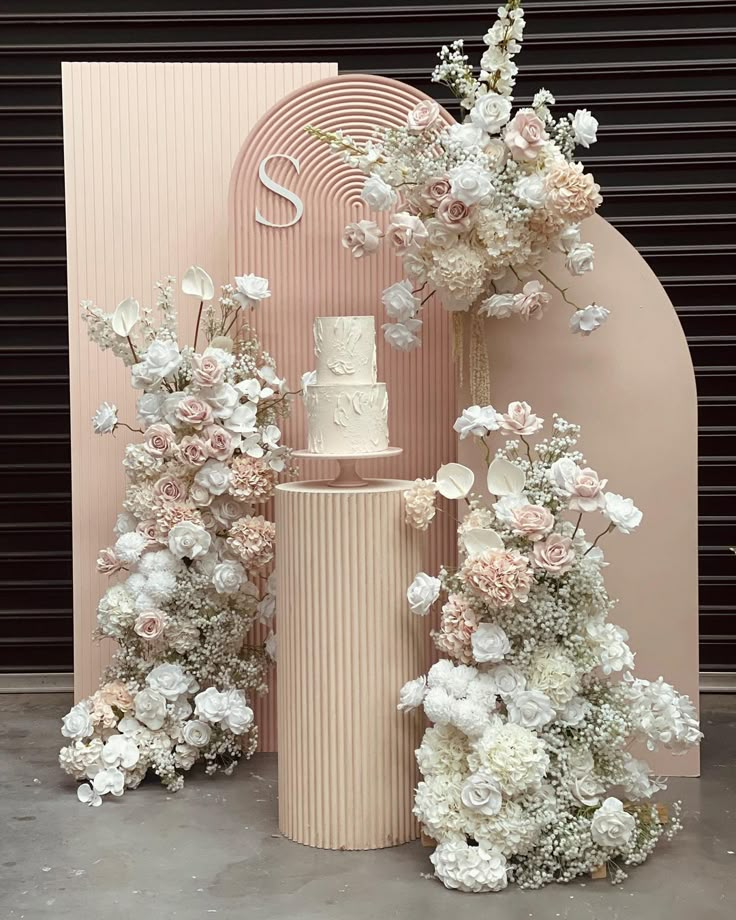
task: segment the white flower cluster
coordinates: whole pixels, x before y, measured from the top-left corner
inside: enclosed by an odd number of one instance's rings
[[[398,709],[408,711],[421,707],[431,723],[416,754],[422,777],[416,792],[415,815],[438,844],[432,858],[436,876],[449,888],[473,892],[502,890],[510,881],[527,888],[569,880],[608,863],[614,882],[625,877],[620,865],[636,865],[648,857],[665,830],[656,807],[648,800],[665,785],[626,750],[633,740],[681,754],[702,738],[691,701],[661,679],[651,682],[633,677],[634,659],[625,630],[607,620],[611,605],[601,576],[605,561],[598,540],[615,530],[628,535],[638,527],[643,517],[631,500],[606,490],[607,484],[576,450],[579,428],[555,416],[552,437],[533,443],[544,423],[525,402],[513,402],[503,413],[490,406],[469,406],[454,423],[460,438],[477,437],[488,457],[487,504],[473,492],[474,472],[456,462],[440,468],[433,489],[446,498],[470,502],[458,532],[462,559],[457,571],[442,570],[438,578],[420,572],[406,593],[412,613],[424,615],[441,602],[440,628],[432,634],[437,648],[447,656],[401,689]],[[601,519],[595,540],[589,542],[581,525],[585,513]],[[488,441],[493,431],[507,435],[507,444],[492,455]],[[406,524],[427,529],[429,516],[409,511]],[[675,807],[667,835],[680,828]]]
[[[96,806],[105,793],[119,794],[138,785],[149,769],[172,791],[181,787],[184,772],[203,759],[208,772],[232,769],[241,756],[251,755],[258,737],[247,698],[266,690],[265,672],[274,648],[273,631],[262,648],[245,642],[252,625],[272,622],[276,604],[273,573],[267,578],[274,553],[275,526],[261,514],[281,473],[291,471],[290,451],[280,443],[279,420],[289,412],[286,385],[247,324],[235,335],[242,314],[270,296],[267,280],[251,274],[236,278],[236,287],[224,286],[217,309],[211,303],[215,285],[205,270],[193,265],[183,277],[182,291],[200,301],[194,347],[179,348],[171,280],[159,286],[157,325],[151,312],[129,297],[110,315],[87,303],[82,307],[92,341],[120,356],[130,366],[132,383],[138,391],[139,442],[128,444],[123,463],[126,475],[124,509],[117,517],[115,543],[99,552],[98,571],[118,578],[98,602],[98,635],[117,640],[117,653],[98,690],[64,717],[62,733],[71,741],[60,753],[61,766],[76,779],[91,781],[80,787],[80,800]],[[116,407],[104,402],[93,418],[95,432],[114,433],[120,426]],[[197,352],[196,342],[202,323],[209,345]]]
[[[361,196],[372,210],[392,212],[385,235],[375,221],[365,219],[348,225],[341,243],[358,259],[379,249],[383,237],[402,259],[407,279],[384,290],[383,299],[389,321],[383,327],[386,340],[397,349],[408,351],[419,347],[423,305],[436,293],[448,312],[472,311],[484,317],[505,318],[515,315],[524,320],[541,317],[551,297],[539,279],[523,280],[535,272],[560,292],[567,303],[575,304],[541,267],[551,252],[562,252],[568,273],[576,277],[593,269],[594,253],[592,244],[581,241],[580,224],[601,205],[600,188],[574,157],[575,146],[589,147],[595,142],[598,123],[586,108],[556,120],[549,111],[555,100],[545,89],[536,94],[532,106],[512,112],[512,92],[517,71],[513,58],[520,51],[525,22],[520,0],[508,0],[484,38],[486,45],[477,78],[459,41],[442,48],[432,81],[445,84],[458,98],[466,114],[462,123],[447,125],[436,102],[423,100],[408,114],[406,126],[377,131],[375,139],[364,145],[344,133],[307,129],[367,175]],[[586,336],[605,323],[610,311],[595,303],[574,310],[569,323],[573,332]]]

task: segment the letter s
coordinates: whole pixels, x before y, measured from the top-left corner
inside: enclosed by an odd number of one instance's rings
[[[292,226],[300,220],[304,211],[304,205],[298,195],[276,182],[267,174],[266,167],[269,161],[275,158],[284,158],[292,164],[299,175],[300,167],[298,159],[286,154],[277,153],[266,156],[260,163],[258,173],[260,180],[266,188],[289,201],[295,208],[295,215],[291,221],[281,224],[273,223],[263,217],[256,205],[255,214],[257,222],[270,227],[283,228]]]

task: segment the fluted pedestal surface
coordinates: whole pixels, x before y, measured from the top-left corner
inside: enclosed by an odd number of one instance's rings
[[[420,713],[402,714],[395,709],[401,684],[425,671],[424,623],[407,610],[406,589],[422,566],[422,537],[403,522],[403,492],[410,483],[394,480],[377,480],[361,489],[331,489],[322,482],[280,484],[276,500],[278,579],[278,669],[279,825],[283,834],[300,843],[328,849],[375,849],[404,843],[419,836],[411,813],[413,790],[417,780],[414,753],[423,729]]]

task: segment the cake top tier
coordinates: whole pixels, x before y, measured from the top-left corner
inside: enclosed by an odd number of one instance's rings
[[[344,384],[358,385],[376,383],[376,365],[375,318],[371,316],[334,316],[315,318],[314,326],[315,355],[317,359],[316,380],[317,385]]]

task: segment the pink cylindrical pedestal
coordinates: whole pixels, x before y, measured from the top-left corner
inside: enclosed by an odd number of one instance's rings
[[[412,815],[413,792],[417,779],[414,754],[424,728],[420,711],[403,714],[395,709],[402,684],[426,671],[424,621],[409,614],[405,591],[422,565],[422,536],[403,522],[403,492],[410,484],[404,481],[376,480],[361,488],[332,489],[324,481],[278,485],[276,502],[278,594],[278,669],[279,825],[282,833],[294,841],[321,848],[355,850],[388,847],[416,839],[419,831]]]

